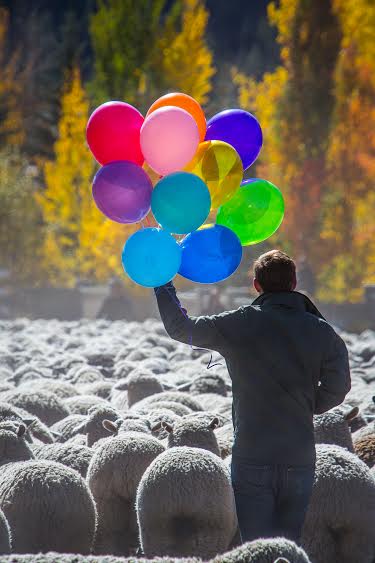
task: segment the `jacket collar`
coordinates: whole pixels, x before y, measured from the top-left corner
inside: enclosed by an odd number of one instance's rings
[[[324,317],[310,299],[305,295],[296,291],[286,291],[284,292],[270,292],[261,294],[252,304],[254,306],[267,307],[271,308],[275,306],[279,306],[312,314],[324,320]]]

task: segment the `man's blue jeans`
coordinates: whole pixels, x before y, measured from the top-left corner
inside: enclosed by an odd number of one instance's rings
[[[259,538],[284,537],[299,543],[304,520],[311,494],[314,478],[315,466],[254,465],[245,458],[232,456],[231,472],[232,482],[235,498],[237,514],[242,542],[249,541]]]

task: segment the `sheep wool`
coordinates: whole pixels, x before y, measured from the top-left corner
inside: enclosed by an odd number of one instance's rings
[[[3,512],[0,509],[0,554],[11,554],[11,533],[9,525]]]
[[[137,410],[146,406],[151,409],[155,409],[155,403],[162,401],[170,401],[180,403],[184,405],[193,411],[202,411],[202,407],[196,399],[192,397],[187,393],[178,391],[164,391],[145,398],[135,404],[132,408],[133,409]]]
[[[0,484],[0,507],[3,511],[8,522],[12,533],[12,550],[17,553],[32,553],[47,552],[53,550],[59,552],[88,554],[91,550],[94,539],[96,527],[96,510],[93,498],[82,477],[75,471],[56,462],[31,460],[8,465],[2,472],[2,478]]]
[[[38,450],[34,450],[35,459],[51,460],[62,464],[75,470],[84,478],[86,477],[88,467],[94,452],[89,447],[77,444],[63,443],[55,443],[53,444],[43,445],[38,448]]]
[[[136,505],[142,551],[147,557],[162,556],[186,557],[195,556],[207,559],[227,550],[237,531],[237,520],[233,493],[228,472],[219,457],[208,451],[202,449],[185,447],[177,447],[168,450],[157,457],[150,465],[143,475],[137,491]]]
[[[199,416],[193,415],[189,415],[181,418],[173,424],[166,422],[161,422],[161,426],[168,432],[168,447],[185,446],[205,449],[215,454],[220,457],[220,450],[214,430],[218,426],[219,422],[217,417],[210,417],[203,414]]]
[[[276,563],[276,561],[294,563],[310,563],[310,560],[304,550],[296,545],[293,541],[288,540],[284,538],[274,538],[270,539],[260,539],[246,543],[227,553],[217,556],[212,563]],[[329,563],[335,563],[333,561]]]
[[[342,563],[372,563],[375,556],[375,483],[367,466],[352,453],[341,447],[332,445],[321,444],[316,446],[316,469],[313,490],[304,525],[302,536],[302,545],[314,563],[324,563],[336,561]]]
[[[356,407],[344,410],[342,406],[336,408],[332,409],[323,414],[314,416],[314,426],[315,442],[318,443],[332,444],[340,446],[351,452],[354,451],[351,433],[349,426],[349,421],[353,420],[358,415],[359,409]]]
[[[64,418],[70,414],[69,408],[65,406],[64,402],[53,393],[34,388],[33,390],[20,391],[16,390],[7,392],[2,395],[2,401],[9,403],[13,406],[25,409],[29,413],[36,416],[45,424],[49,426]]]
[[[354,450],[357,456],[371,469],[375,464],[375,434],[368,434],[354,441]]]
[[[87,482],[97,504],[98,516],[98,528],[95,543],[95,553],[130,554],[138,548],[138,531],[135,507],[136,494],[138,485],[145,470],[154,459],[166,449],[157,438],[134,432],[130,432],[109,440],[104,440],[100,447],[96,449],[88,470]]]

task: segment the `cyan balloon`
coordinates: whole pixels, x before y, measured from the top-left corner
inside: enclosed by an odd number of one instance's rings
[[[169,233],[155,228],[146,228],[138,231],[129,237],[124,246],[122,256],[122,261],[124,269],[127,274],[133,281],[142,286],[147,287],[158,287],[172,280],[177,273],[181,263],[181,249],[177,242]]]
[[[207,284],[219,282],[227,278],[234,273],[240,264],[242,256],[242,246],[240,240],[234,232],[227,228],[220,225],[215,225],[206,228],[206,227],[191,233],[182,240],[180,244],[182,251],[182,258],[179,270],[180,275],[192,281]]]
[[[209,213],[211,205],[211,199],[209,191],[206,185],[199,177],[194,174],[182,171],[170,174],[161,179],[156,185],[152,193],[151,202],[151,209],[156,220],[167,232],[178,234],[187,234],[199,228],[205,221]]]

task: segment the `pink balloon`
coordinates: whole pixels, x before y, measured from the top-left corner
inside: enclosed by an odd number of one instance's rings
[[[131,105],[124,102],[116,101],[110,101],[99,106],[91,115],[88,122],[86,130],[87,143],[96,160],[103,165],[113,161],[122,160],[130,161],[142,166],[144,160],[140,146],[140,132],[144,119],[141,113]]]
[[[173,106],[166,106],[152,112],[145,120],[142,126],[140,136],[141,148],[146,162],[158,173],[163,176],[183,169],[191,160],[195,154],[199,143],[199,133],[197,124],[191,114],[181,108]]]

